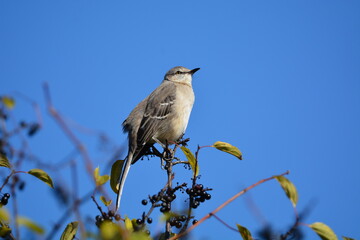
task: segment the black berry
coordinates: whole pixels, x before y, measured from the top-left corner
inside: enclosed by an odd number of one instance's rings
[[[151,224],[153,220],[151,220],[153,219],[149,217],[148,219],[147,217],[147,223]]]
[[[144,205],[147,205],[148,201],[145,199],[143,199],[141,203]]]

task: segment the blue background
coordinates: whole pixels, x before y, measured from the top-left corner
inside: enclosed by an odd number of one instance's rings
[[[204,149],[200,152],[201,182],[206,186],[214,188],[212,200],[203,204],[195,213],[199,219],[243,188],[261,179],[290,170],[289,178],[297,187],[299,194],[299,212],[308,206],[311,210],[304,223],[321,221],[330,226],[338,235],[359,238],[360,166],[360,5],[359,1],[111,1],[2,1],[0,5],[0,94],[14,95],[18,102],[13,112],[17,119],[35,119],[35,115],[29,103],[13,92],[21,92],[40,104],[44,120],[44,128],[31,139],[29,149],[45,162],[54,164],[63,160],[74,147],[45,111],[42,82],[49,83],[54,104],[64,116],[88,128],[104,131],[113,141],[116,146],[126,146],[126,137],[121,131],[121,124],[135,105],[157,87],[166,71],[179,64],[189,68],[201,67],[200,71],[195,74],[193,83],[196,99],[186,136],[191,138],[189,148],[195,150],[198,145],[210,145],[218,140],[228,142],[240,148],[245,156],[243,161],[213,149]],[[254,234],[268,221],[281,233],[285,233],[294,220],[293,208],[277,183],[273,180],[254,189],[219,212],[218,216],[232,226],[239,223],[249,228]],[[137,162],[132,168],[125,187],[122,209],[131,217],[136,218],[146,209],[139,202],[148,194],[156,193],[165,182],[165,174],[159,169],[159,160]],[[49,230],[62,211],[47,186],[26,176],[22,176],[28,183],[24,191],[18,194],[20,214],[31,218]],[[230,230],[214,219],[210,219],[192,232],[195,239],[240,239],[239,234]],[[95,165],[106,171],[110,151],[99,153],[96,138],[74,130],[90,150]],[[79,176],[79,196],[94,188],[88,176],[82,172]],[[51,173],[55,182],[71,182],[67,176],[68,168]],[[99,213],[92,202],[81,207],[81,212],[93,217]],[[179,167],[177,177],[179,181],[188,179],[191,173]],[[303,225],[307,239],[316,239],[315,234]],[[162,230],[160,225],[153,224],[151,231],[155,233]],[[84,168],[81,158],[76,156],[80,169]],[[25,171],[37,165],[22,165]],[[72,215],[67,222],[76,220]]]

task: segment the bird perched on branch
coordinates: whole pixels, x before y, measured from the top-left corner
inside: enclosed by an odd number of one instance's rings
[[[157,143],[163,146],[168,142],[174,142],[183,136],[187,127],[190,115],[195,100],[192,84],[192,75],[201,68],[197,68],[190,70],[184,67],[178,66],[169,70],[165,75],[164,79],[160,85],[148,96],[135,107],[127,118],[122,124],[124,132],[128,134],[128,139],[129,143],[128,152],[118,183],[118,192],[116,205],[116,209],[119,209],[122,194],[125,181],[131,165],[141,158],[152,145]]]

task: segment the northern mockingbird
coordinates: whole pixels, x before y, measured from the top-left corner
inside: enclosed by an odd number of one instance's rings
[[[194,94],[192,86],[192,75],[201,68],[190,70],[182,66],[178,66],[171,69],[166,73],[163,81],[152,93],[138,104],[123,123],[123,131],[128,134],[128,139],[129,143],[128,152],[119,180],[118,197],[117,195],[116,209],[120,208],[120,202],[125,181],[131,165],[141,158],[154,143],[160,143],[163,147],[166,142],[174,142],[180,138],[185,132],[193,105],[194,101]]]

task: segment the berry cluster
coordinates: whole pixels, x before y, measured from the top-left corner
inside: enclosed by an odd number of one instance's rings
[[[186,193],[190,196],[191,202],[191,207],[195,209],[203,202],[206,200],[207,200],[211,199],[211,195],[206,192],[212,189],[205,189],[202,184],[197,184],[192,187],[193,188],[188,188],[186,189]]]
[[[2,197],[0,201],[1,204],[3,205],[7,205],[8,201],[9,197],[10,199],[10,194],[9,193],[5,193]]]
[[[151,203],[153,204],[160,201],[162,202],[158,205],[160,208],[160,212],[165,213],[165,212],[169,212],[171,209],[171,202],[175,200],[176,199],[176,195],[175,192],[181,187],[180,186],[173,188],[168,188],[165,193],[163,192],[159,192],[156,196],[156,194],[149,198]],[[142,202],[143,206],[147,204],[147,200],[143,198]]]
[[[96,223],[96,224],[99,228],[101,224],[105,221],[112,221],[114,218],[117,222],[118,221],[121,219],[119,214],[114,214],[116,213],[112,210],[109,210],[108,213],[104,212],[102,212],[102,215],[98,215],[95,217]]]
[[[172,217],[169,221],[169,223],[171,226],[175,226],[176,228],[180,228],[184,225],[181,223],[187,220],[187,217],[185,215],[181,215],[181,216]]]

